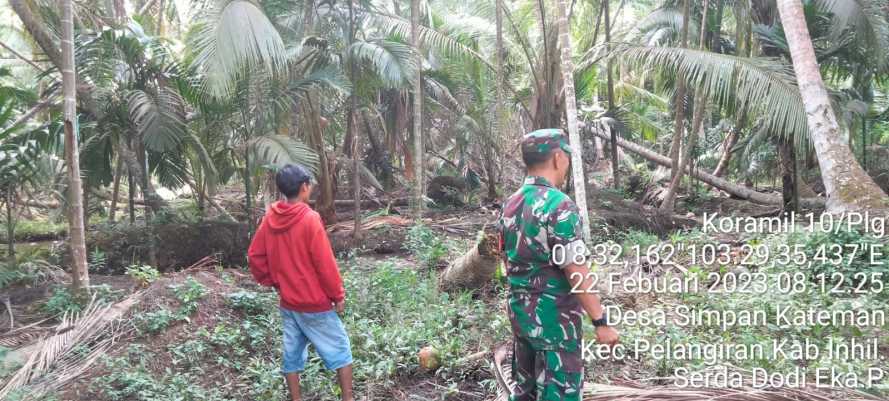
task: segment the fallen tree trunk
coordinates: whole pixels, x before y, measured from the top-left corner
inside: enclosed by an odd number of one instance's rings
[[[479,288],[491,280],[502,257],[498,245],[498,235],[491,231],[485,230],[480,232],[475,244],[464,254],[448,266],[441,276],[440,287],[444,290]]]
[[[762,193],[743,186],[732,183],[724,179],[702,171],[699,169],[686,168],[687,172],[690,176],[694,177],[707,184],[724,191],[734,196],[757,203],[769,205],[783,205],[783,200],[781,196]],[[668,167],[672,165],[671,161],[668,157],[661,155],[642,146],[621,138],[617,138],[617,144],[621,147],[629,151],[641,156],[647,160]],[[801,205],[810,208],[817,208],[824,207],[826,200],[819,198],[800,199]],[[610,139],[603,133],[593,129],[591,132],[596,136],[606,139]]]
[[[395,198],[397,199],[385,200],[361,200],[361,208],[379,207],[388,205],[395,206],[409,206],[409,198]],[[345,200],[340,199],[332,201],[335,207],[353,207],[355,202],[354,199]],[[310,200],[309,205],[315,208],[317,201],[315,200]]]

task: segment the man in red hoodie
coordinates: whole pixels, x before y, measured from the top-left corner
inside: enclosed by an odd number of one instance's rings
[[[283,329],[283,363],[282,370],[294,401],[300,400],[300,374],[306,366],[308,342],[312,343],[328,369],[336,370],[343,401],[352,401],[352,358],[348,336],[338,315],[344,312],[344,288],[328,238],[319,214],[311,209],[307,203],[312,189],[311,176],[302,166],[288,165],[278,171],[276,178],[277,187],[288,199],[274,203],[265,216],[253,239],[248,252],[249,265],[252,275],[261,285],[274,287],[279,295]]]

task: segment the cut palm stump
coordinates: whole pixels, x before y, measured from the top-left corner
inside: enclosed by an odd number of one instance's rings
[[[473,246],[465,253],[450,264],[441,276],[440,285],[443,290],[466,289],[480,288],[492,278],[502,257],[498,244],[498,235],[492,230],[486,228],[480,232]]]

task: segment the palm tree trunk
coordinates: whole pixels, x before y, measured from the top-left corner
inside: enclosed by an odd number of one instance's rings
[[[695,97],[696,101],[693,115],[692,128],[689,133],[685,146],[684,153],[680,158],[677,168],[677,173],[672,176],[669,186],[660,207],[661,210],[672,212],[675,207],[675,202],[684,172],[690,164],[694,156],[694,152],[698,137],[702,134],[701,131],[706,110],[706,97],[702,90],[698,90]]]
[[[803,11],[802,3],[798,0],[778,0],[778,8],[790,50],[797,79],[805,106],[810,133],[821,170],[827,196],[827,210],[831,212],[858,211],[872,209],[885,209],[887,197],[857,162],[849,147],[841,138],[839,126],[820,72]]]
[[[618,147],[616,143],[618,129],[611,129],[611,159],[613,179],[613,188],[620,188],[620,180],[618,156]],[[610,57],[607,62],[607,93],[609,112],[615,112],[615,106],[613,76],[613,65]],[[607,50],[610,54],[611,44],[611,37],[610,0],[603,0],[602,4],[605,23],[605,38],[607,45]]]
[[[736,117],[735,125],[723,142],[722,154],[712,174],[718,177],[722,176],[728,168],[733,152],[733,150],[739,141],[746,126],[747,120],[747,109],[745,106]]]
[[[254,225],[254,214],[253,195],[252,174],[250,154],[249,148],[244,154],[245,161],[244,174],[245,204],[247,215],[247,220],[248,230],[251,236],[252,236]],[[249,143],[249,135],[245,142]]]
[[[424,162],[424,153],[422,129],[423,108],[422,73],[422,58],[419,33],[420,11],[420,0],[411,0],[411,34],[412,44],[416,53],[416,75],[413,85],[413,126],[414,158],[413,162],[415,171],[415,201],[414,210],[415,218],[419,221],[423,215],[425,191]]]
[[[702,89],[696,90],[692,127],[685,148],[684,155],[681,156],[675,170],[671,172],[671,180],[660,209],[672,212],[675,207],[675,202],[684,172],[694,156],[694,151],[703,123],[707,100],[707,95]],[[701,22],[699,46],[701,50],[706,49],[707,16],[708,12],[709,0],[704,0],[703,5],[703,10]]]
[[[770,205],[782,205],[782,197],[755,191],[752,187],[752,184],[744,186],[736,184],[722,178],[711,175],[698,169],[695,169],[691,171],[687,171],[689,175],[713,187],[726,192],[731,195],[741,199],[746,199],[756,203]],[[626,150],[636,154],[651,162],[667,167],[671,166],[672,160],[645,147],[618,137],[618,145]],[[806,207],[823,207],[824,203],[821,199],[817,198],[811,199],[802,199],[800,203]],[[608,135],[595,129],[590,132],[597,137],[605,139],[609,139]]]
[[[866,116],[862,115],[861,120],[861,151],[862,167],[867,171],[867,128],[868,120]]]
[[[132,175],[134,180],[138,180],[143,193],[143,199],[145,203],[154,213],[158,213],[167,208],[168,204],[163,198],[158,195],[152,184],[143,158],[144,152],[138,144],[142,140],[139,138],[133,138],[130,145],[122,135],[117,146],[118,155],[124,162],[128,171]]]
[[[711,51],[715,52],[719,52],[720,44],[720,35],[723,21],[724,13],[724,0],[717,0],[717,6],[716,25],[715,30],[711,34],[711,42],[710,47]]]
[[[352,234],[354,239],[358,240],[362,238],[361,227],[361,157],[360,136],[356,126],[357,100],[357,94],[353,91],[350,95],[350,104],[347,117],[347,129],[352,139],[353,185],[354,204],[353,219],[354,225]],[[348,6],[349,10],[349,44],[353,45],[355,37],[354,0],[349,0]],[[356,67],[353,58],[350,58],[348,68],[350,81],[355,87],[356,83]]]
[[[308,95],[309,102],[303,102],[303,122],[307,126],[308,134],[307,142],[311,145],[318,155],[318,183],[319,191],[315,208],[321,216],[324,223],[329,225],[336,223],[337,219],[334,203],[335,195],[335,187],[332,176],[331,161],[328,157],[325,148],[323,134],[323,128],[321,124],[322,119],[319,110],[311,99],[314,99],[316,94],[313,93]]]
[[[15,239],[14,232],[15,234],[14,207],[15,207],[14,202],[15,192],[12,185],[9,185],[6,189],[6,214],[7,244],[8,248],[7,255],[10,267],[15,265]]]
[[[504,55],[502,19],[503,5],[502,0],[495,0],[496,40],[496,82],[495,86],[496,92],[496,118],[498,130],[502,132],[504,128],[505,118],[504,113],[505,109],[504,104],[504,96],[502,86],[505,80],[504,73]]]
[[[122,25],[126,23],[127,19],[126,11],[125,7],[124,0],[112,0],[115,21],[118,25]]]
[[[591,237],[589,211],[587,206],[586,185],[584,174],[582,152],[583,148],[578,130],[577,111],[574,82],[573,78],[574,68],[572,57],[572,47],[570,35],[570,27],[568,19],[569,5],[568,0],[560,0],[556,5],[558,12],[558,19],[559,39],[561,43],[561,69],[563,74],[565,98],[569,137],[572,148],[571,156],[572,162],[572,179],[574,187],[574,199],[580,209],[584,240],[588,242]],[[616,139],[613,143],[616,150]]]
[[[305,0],[303,6],[303,39],[304,39],[313,33],[314,27],[314,14],[315,0]]]
[[[723,142],[723,147],[721,156],[712,174],[720,178],[725,172],[730,162],[732,154],[732,150],[737,144],[740,138],[741,130],[743,129],[742,122],[739,121],[735,127],[730,132]]]
[[[158,36],[165,36],[165,16],[166,0],[159,0],[158,13],[157,18]]]
[[[496,47],[496,51],[495,94],[495,130],[492,132],[489,131],[489,135],[496,135],[499,140],[504,140],[511,136],[506,133],[506,124],[503,85],[505,81],[504,74],[504,52],[502,27],[503,7],[502,0],[495,0]],[[495,155],[493,150],[493,146],[484,146],[486,169],[488,177],[488,197],[491,202],[497,199],[497,174],[494,159]]]
[[[779,139],[776,144],[778,151],[779,161],[781,169],[782,187],[782,205],[783,213],[787,213],[798,211],[798,197],[796,179],[796,160],[794,147],[792,142],[783,139]]]
[[[135,186],[134,179],[132,174],[128,172],[127,174],[128,192],[128,200],[127,205],[130,224],[135,224]]]
[[[671,180],[679,171],[678,167],[681,145],[681,140],[685,126],[685,115],[686,87],[685,80],[677,76],[677,85],[675,101],[675,110],[674,131],[670,149],[669,156],[672,161],[671,170]],[[688,37],[690,14],[690,0],[684,0],[683,10],[683,20],[680,48],[686,48],[688,43]]]
[[[561,126],[564,113],[564,104],[561,84],[560,59],[558,52],[558,36],[559,32],[557,28],[548,28],[548,19],[544,0],[538,0],[536,8],[543,46],[542,55],[537,61],[537,65],[533,67],[533,71],[540,71],[534,75],[535,81],[535,91],[531,101],[532,105],[531,109],[532,129],[541,129]]]
[[[118,157],[116,170],[113,183],[112,190],[112,196],[109,211],[109,222],[114,222],[116,213],[120,187],[121,176],[124,171],[123,167],[124,165],[121,159]]]
[[[64,97],[63,106],[66,162],[68,173],[68,209],[69,231],[72,267],[72,288],[78,292],[89,290],[89,279],[86,252],[82,185],[79,162],[79,152],[76,134],[76,80],[74,66],[73,19],[72,0],[62,0],[62,27],[62,69],[63,93]]]

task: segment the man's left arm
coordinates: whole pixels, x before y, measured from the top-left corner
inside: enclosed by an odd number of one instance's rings
[[[313,225],[310,249],[313,264],[317,272],[322,289],[327,296],[336,306],[338,312],[342,313],[343,309],[345,293],[343,284],[333,252],[324,226],[320,218],[309,221]]]
[[[590,290],[594,284],[587,260],[589,252],[583,240],[582,223],[577,206],[567,198],[556,209],[550,216],[548,223],[549,244],[551,252],[558,244],[563,251],[560,267],[573,287],[580,290],[572,293],[578,300],[584,310],[594,323],[602,320],[605,316],[600,297]],[[618,343],[619,335],[615,329],[604,324],[597,324],[596,328],[597,342],[612,345]]]

